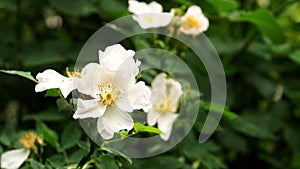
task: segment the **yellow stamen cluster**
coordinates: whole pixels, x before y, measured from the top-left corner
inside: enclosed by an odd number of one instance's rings
[[[186,18],[185,21],[182,26],[183,26],[184,29],[188,30],[194,27],[194,28],[199,29],[201,27],[201,23],[199,22],[195,16],[190,16]]]
[[[172,108],[171,106],[171,102],[172,101],[168,100],[164,103],[161,103],[154,105],[154,110],[155,108],[156,112],[163,114],[163,113],[170,112]]]
[[[70,68],[66,67],[66,72],[69,78],[70,77],[74,77],[81,78],[81,74],[78,69],[77,71],[75,68],[74,72],[69,71],[69,69]]]
[[[43,142],[41,138],[36,135],[36,134],[32,132],[30,132],[26,133],[20,140],[20,142],[24,147],[28,148],[32,148],[36,147],[36,144],[41,144],[39,145],[43,144]]]
[[[105,105],[109,106],[113,106],[115,103],[115,102],[119,97],[121,93],[114,85],[107,82],[103,83],[98,84],[98,89],[100,93],[96,95],[98,95],[100,99],[100,102],[104,104]]]

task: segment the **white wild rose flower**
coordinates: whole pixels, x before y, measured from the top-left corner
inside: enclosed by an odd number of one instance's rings
[[[35,87],[35,92],[41,92],[50,89],[59,88],[62,94],[65,98],[69,95],[70,92],[76,88],[73,83],[74,79],[79,78],[81,77],[80,73],[76,72],[69,72],[67,68],[67,73],[69,77],[66,77],[62,75],[56,71],[52,69],[48,69],[40,73],[38,73],[36,77],[37,81],[38,79],[38,83]]]
[[[124,49],[121,45],[117,44],[106,48],[104,52],[99,51],[99,56],[100,64],[95,63],[91,63],[85,66],[84,70],[86,71],[80,74],[84,74],[83,78],[78,80],[77,88],[79,92],[89,96],[93,99],[85,100],[79,98],[77,102],[77,109],[73,117],[74,119],[94,118],[98,118],[97,125],[97,129],[100,135],[105,139],[111,139],[114,135],[114,133],[124,129],[131,130],[134,124],[132,117],[127,113],[137,109],[149,108],[151,92],[144,82],[136,82],[135,77],[138,74],[140,62],[133,59],[134,51]]]
[[[169,139],[172,129],[173,124],[176,119],[179,115],[175,113],[178,107],[178,102],[183,92],[182,93],[181,85],[176,81],[170,78],[166,78],[167,75],[164,73],[160,73],[162,74],[157,75],[153,81],[151,85],[152,89],[151,100],[151,107],[149,113],[148,111],[147,119],[147,123],[151,126],[155,125],[157,122],[158,126],[158,130],[159,129],[164,133],[159,135],[163,140],[167,141]]]
[[[32,148],[36,147],[36,144],[43,144],[43,143],[42,139],[32,132],[28,132],[20,139],[20,143],[24,146],[24,148],[16,149],[4,152],[1,156],[1,168],[6,169],[16,169],[20,167],[26,160],[29,156],[31,151],[29,150]]]
[[[135,0],[129,0],[128,3],[129,5],[128,10],[132,13],[134,14],[133,19],[138,22],[139,25],[144,29],[154,28],[163,27],[167,26],[172,20],[174,15],[174,11],[168,12],[163,12],[163,8],[162,5],[154,1],[153,1],[148,4],[144,2],[139,2]]]
[[[181,17],[181,27],[178,29],[183,33],[189,35],[198,35],[203,32],[207,30],[209,26],[209,21],[204,15],[202,12],[201,8],[199,6],[193,5],[194,6],[190,6],[184,16]]]

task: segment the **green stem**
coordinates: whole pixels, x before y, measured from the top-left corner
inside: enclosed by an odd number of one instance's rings
[[[104,147],[109,144],[116,142],[121,141],[129,137],[136,135],[138,132],[134,132],[136,133],[129,134],[128,136],[119,138],[114,140],[106,141],[102,144],[100,148]]]
[[[62,153],[64,157],[65,163],[68,164],[69,164],[70,161],[66,152],[65,149],[62,149]]]

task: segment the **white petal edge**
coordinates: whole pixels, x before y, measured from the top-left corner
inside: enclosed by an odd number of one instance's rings
[[[173,17],[174,16],[170,13],[166,13],[167,12],[163,13],[149,13],[135,14],[133,17],[133,19],[137,21],[141,28],[145,29],[154,28],[164,27],[168,25],[172,21]]]
[[[121,64],[126,60],[133,57],[135,53],[133,50],[126,50],[123,46],[119,44],[114,44],[116,45],[108,46],[103,53],[100,49],[98,52],[99,56],[99,61],[102,66],[111,71],[117,71]]]
[[[155,1],[153,1],[148,4],[148,8],[150,9],[152,13],[162,13],[163,12],[163,8],[161,4],[160,4]]]
[[[162,134],[164,138],[165,141],[168,140],[170,135],[167,135],[169,134],[167,133],[172,131],[173,124],[176,119],[178,116],[178,114],[172,113],[165,113],[163,114],[162,114],[158,120],[158,128],[165,134]]]
[[[116,107],[109,107],[106,111],[104,115],[102,117],[103,119],[103,123],[106,123],[109,127],[110,128],[115,132],[119,132],[121,130],[125,129],[130,130],[133,128],[134,124],[134,122],[132,118],[128,113],[121,110]]]
[[[152,109],[148,112],[147,117],[147,121],[148,125],[152,126],[156,124],[158,120],[161,115],[161,113],[155,111],[155,110]]]
[[[106,110],[106,106],[104,105],[96,99],[88,100],[78,99],[77,102],[77,107],[76,111],[73,116],[74,119],[94,118],[97,118],[102,116]]]
[[[73,84],[73,79],[75,78],[68,78],[51,69],[47,69],[41,73],[38,73],[36,77],[37,81],[38,79],[38,83],[35,87],[35,92],[41,92],[46,90],[55,88],[59,88],[65,98],[68,96],[71,91],[75,89],[74,85]]]
[[[171,102],[172,112],[175,112],[178,106],[178,102],[183,92],[181,87],[180,83],[176,81],[173,79],[166,79],[166,86],[168,87],[166,91],[167,91],[166,95],[168,96],[166,96]]]
[[[145,85],[145,82],[141,81],[132,86],[122,97],[122,98],[117,104],[120,109],[124,111],[131,112],[135,109],[136,110],[140,109],[144,109],[146,112],[148,108],[149,108],[151,96],[151,91],[149,87]]]
[[[99,68],[99,64],[95,63],[89,63],[82,69],[81,74],[81,78],[78,78],[74,79],[74,86],[76,86],[77,90],[81,93],[89,95],[93,97],[95,97],[95,88],[97,84],[95,84],[95,80],[96,74],[97,73]]]
[[[197,15],[202,14],[202,11],[200,7],[195,5],[191,6],[190,6],[187,11],[185,15],[183,16],[190,15]]]
[[[59,88],[61,85],[63,81],[67,79],[68,78],[64,76],[55,71],[56,70],[50,69],[48,69],[42,72],[43,73],[38,73],[36,77],[37,81],[38,79],[38,83],[35,87],[35,91],[37,92],[41,92],[44,91],[48,89],[55,88]]]
[[[113,138],[114,134],[114,131],[105,123],[104,122],[102,117],[100,117],[99,119],[98,117],[97,124],[97,130],[99,134],[100,134],[103,139],[107,140]]]
[[[69,97],[68,96],[71,92],[72,91],[74,90],[74,83],[73,85],[74,78],[66,78],[63,82],[59,88],[61,92],[64,97],[65,98]]]
[[[168,76],[164,73],[161,73],[157,75],[154,79],[151,84],[152,90],[158,90],[162,92],[163,93],[167,92],[166,91],[166,84],[165,86],[166,76]]]
[[[128,5],[128,11],[135,14],[141,14],[139,13],[149,12],[148,5],[144,2],[139,2],[135,0],[129,0],[128,3],[129,7]]]
[[[168,141],[168,140],[170,137],[172,130],[171,129],[167,131],[162,134],[160,134],[161,139],[165,140],[163,141]]]
[[[26,160],[29,156],[30,154],[30,150],[26,148],[21,148],[23,149],[18,149],[12,150],[5,152],[1,155],[1,168],[10,169],[16,169],[20,167]]]

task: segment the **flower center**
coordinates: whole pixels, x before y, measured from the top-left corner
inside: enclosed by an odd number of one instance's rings
[[[98,84],[98,86],[99,94],[96,95],[98,95],[100,99],[99,101],[105,105],[109,106],[113,106],[116,101],[119,97],[120,96],[120,92],[114,85],[107,82],[106,83],[102,83]]]
[[[168,112],[170,112],[172,108],[171,106],[171,102],[172,101],[168,100],[164,103],[161,103],[154,105],[154,110],[155,108],[156,112],[158,112],[162,114]]]
[[[44,143],[43,142],[40,137],[38,137],[35,133],[31,132],[29,132],[25,134],[20,140],[20,142],[24,147],[29,148],[33,148],[37,145],[35,145],[36,143],[40,144]]]
[[[187,30],[188,30],[194,27],[194,28],[199,29],[201,27],[201,23],[199,22],[195,16],[190,16],[186,18],[184,23],[183,24],[183,28]]]
[[[148,16],[145,16],[144,18],[147,23],[152,23],[153,22],[153,18]]]

